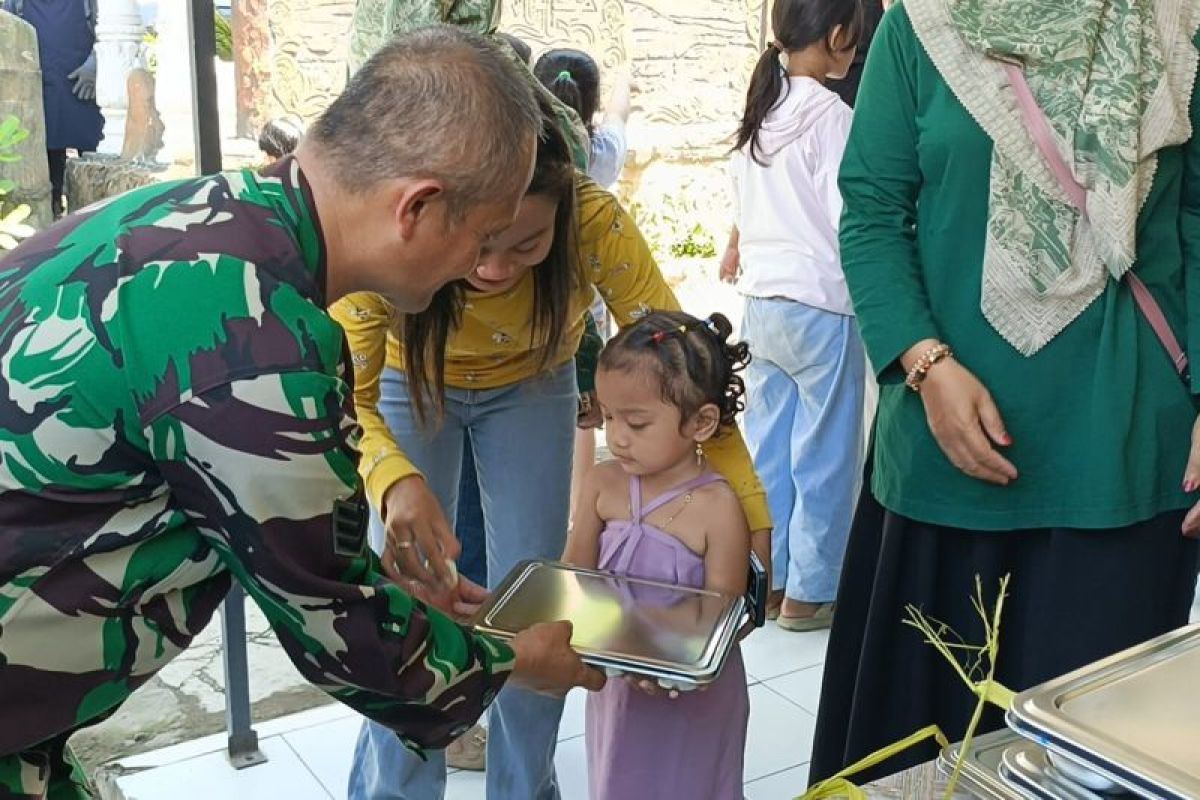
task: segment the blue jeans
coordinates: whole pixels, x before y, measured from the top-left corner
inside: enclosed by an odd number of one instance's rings
[[[826,603],[834,600],[860,483],[864,456],[863,425],[866,360],[855,318],[782,299],[747,298],[741,336],[751,345],[752,361],[747,370],[746,439],[765,489],[775,526],[772,538],[773,589],[784,589],[787,597],[801,602]]]
[[[488,575],[486,561],[486,535],[473,447],[469,436],[464,436],[463,457],[455,522],[455,532],[462,548],[457,563],[459,574],[478,584],[487,585]]]
[[[572,362],[545,375],[495,390],[447,389],[445,419],[436,431],[424,431],[414,418],[403,373],[388,369],[381,378],[380,409],[398,443],[421,471],[451,520],[455,517],[465,436],[470,438],[474,453],[484,517],[489,584],[495,586],[524,558],[561,558],[567,532],[572,455],[577,406],[574,366]],[[556,800],[560,797],[553,761],[563,701],[506,686],[490,709],[486,781],[489,800]],[[443,751],[429,751],[425,762],[405,749],[391,729],[366,721],[357,744],[348,787],[348,800],[435,800],[445,795],[446,767]],[[382,523],[372,518],[371,545],[381,550],[383,539]]]

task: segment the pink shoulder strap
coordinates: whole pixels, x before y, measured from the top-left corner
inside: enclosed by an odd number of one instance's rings
[[[1086,190],[1079,184],[1054,144],[1048,121],[1038,105],[1026,80],[1022,68],[1014,64],[1005,64],[1005,68],[1014,91],[1026,127],[1048,166],[1073,205],[1086,217]],[[1172,331],[1161,308],[1141,279],[1131,269],[1126,276],[1136,304],[1167,352],[1176,370],[1186,381],[1188,374],[1188,357]]]

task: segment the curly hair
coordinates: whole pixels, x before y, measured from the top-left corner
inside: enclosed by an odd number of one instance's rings
[[[745,342],[729,343],[733,328],[727,317],[717,312],[702,320],[682,312],[659,311],[651,313],[624,329],[610,341],[600,356],[598,369],[617,371],[651,371],[659,381],[663,400],[677,408],[686,421],[705,405],[714,404],[720,411],[720,428],[734,426],[737,416],[744,408],[745,385],[739,373],[750,363],[749,345]]]

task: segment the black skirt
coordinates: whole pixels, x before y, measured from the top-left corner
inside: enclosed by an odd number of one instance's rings
[[[1170,512],[1125,528],[1101,530],[1048,529],[980,532],[923,524],[889,512],[864,488],[849,540],[826,662],[810,775],[814,783],[934,722],[953,742],[962,738],[977,700],[943,658],[915,629],[902,624],[908,603],[947,623],[970,644],[982,644],[983,627],[971,604],[976,573],[983,581],[985,606],[991,611],[1002,576],[1011,575],[1001,626],[997,680],[1017,692],[1187,624],[1196,586],[1198,542],[1180,535],[1184,511]],[[917,747],[853,779],[860,784],[937,757],[936,745]],[[1004,726],[1002,714],[990,706],[978,733]]]

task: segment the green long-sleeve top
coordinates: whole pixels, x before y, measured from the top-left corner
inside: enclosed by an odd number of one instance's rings
[[[1136,272],[1151,289],[1195,365],[1190,391],[1176,374],[1162,346],[1138,310],[1127,286],[1111,281],[1102,296],[1034,357],[1024,357],[1004,341],[982,316],[980,299],[992,142],[951,91],[921,45],[902,5],[887,14],[872,44],[840,177],[845,209],[841,225],[841,251],[845,273],[867,350],[881,380],[872,491],[890,511],[924,522],[977,530],[1006,530],[1047,527],[1104,528],[1121,526],[1190,504],[1181,486],[1196,408],[1192,394],[1200,388],[1200,138],[1160,152],[1157,175],[1139,220]],[[926,337],[943,340],[992,393],[1014,443],[1003,451],[1021,474],[1010,486],[998,487],[967,476],[952,465],[932,437],[920,397],[904,387],[898,357]],[[1200,105],[1193,94],[1192,125],[1200,131]]]

